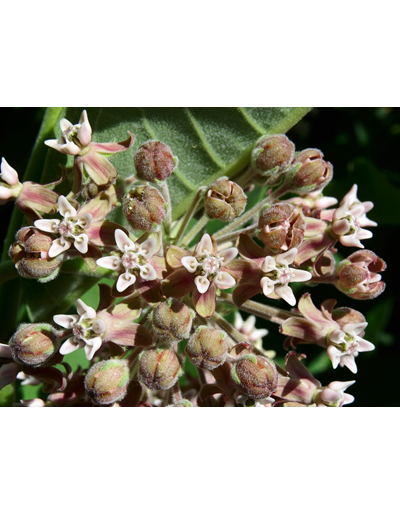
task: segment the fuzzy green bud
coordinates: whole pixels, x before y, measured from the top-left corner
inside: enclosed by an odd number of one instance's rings
[[[117,359],[111,359],[98,362],[92,366],[87,373],[84,383],[87,394],[96,405],[109,405],[114,403],[123,399],[127,391],[129,380],[129,369],[127,360]]]
[[[261,230],[259,237],[266,246],[274,250],[280,249],[285,251],[298,246],[303,242],[306,224],[300,209],[289,203],[285,202],[280,202],[266,208],[261,212],[258,225]]]
[[[164,199],[160,192],[155,188],[151,186],[137,186],[130,191],[125,197],[123,201],[123,214],[133,229],[148,231],[155,231],[159,230],[159,225],[163,222],[166,212],[166,204]]]
[[[169,348],[158,348],[146,350],[140,354],[139,359],[138,380],[144,384],[150,389],[155,390],[166,390],[172,387],[183,373],[179,360],[175,352]]]
[[[13,261],[20,276],[24,278],[36,279],[40,282],[47,282],[56,278],[58,274],[64,258],[63,254],[53,258],[48,258],[48,252],[53,242],[52,238],[33,227],[24,227],[17,232],[16,237],[16,241],[9,247],[9,256]]]
[[[295,173],[292,179],[292,190],[302,194],[321,189],[327,185],[331,180],[333,176],[333,168],[332,164],[323,160],[323,155],[321,151],[317,149],[306,149],[296,155],[292,163],[294,167],[299,164],[302,164]]]
[[[24,324],[20,325],[18,329],[13,335],[10,340],[9,345],[14,359],[31,366],[40,366],[48,362],[57,350],[57,337],[55,329],[50,324],[44,323]]]
[[[278,372],[275,363],[266,357],[258,356],[251,354],[241,356],[231,369],[231,377],[238,387],[244,394],[253,399],[264,399],[270,396],[276,390],[278,383]]]
[[[261,138],[253,149],[252,156],[252,164],[262,175],[266,176],[274,174],[283,170],[290,164],[294,156],[295,146],[285,135],[281,134],[266,136]]]
[[[212,183],[207,192],[205,199],[205,210],[210,218],[216,218],[229,223],[242,214],[246,206],[247,198],[241,187],[236,183],[226,179],[219,179]]]
[[[155,308],[152,318],[152,326],[155,334],[160,340],[171,343],[180,341],[187,338],[189,336],[193,321],[194,313],[189,307],[175,299],[169,298],[168,300],[161,303]]]
[[[143,180],[153,182],[157,180],[161,181],[167,179],[171,174],[177,164],[177,158],[173,156],[172,152],[169,146],[162,142],[153,140],[146,143],[139,147],[134,156],[134,164],[139,178]]]
[[[190,338],[186,348],[186,352],[189,359],[194,366],[204,369],[213,370],[224,363],[228,352],[228,345],[226,339],[227,334],[222,330],[205,326],[200,326]]]

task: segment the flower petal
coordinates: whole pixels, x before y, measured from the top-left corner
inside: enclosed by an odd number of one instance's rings
[[[118,247],[120,251],[124,252],[127,249],[135,250],[135,245],[132,240],[128,237],[124,231],[120,229],[116,229],[115,232],[115,240]]]
[[[344,355],[340,360],[340,364],[343,366],[346,366],[353,374],[357,373],[357,367],[354,356],[352,355]]]
[[[188,294],[193,290],[194,286],[194,278],[193,274],[189,273],[184,267],[175,271],[166,277],[162,285],[163,294],[167,297],[182,297]]]
[[[181,259],[181,263],[190,273],[194,273],[199,265],[198,261],[197,261],[196,257],[192,256],[186,256]]]
[[[53,317],[53,321],[57,324],[67,329],[72,328],[79,319],[80,315],[66,315],[63,314],[59,315],[54,315]]]
[[[311,280],[312,276],[313,275],[309,272],[304,270],[290,268],[290,269],[292,273],[292,277],[290,278],[290,282],[302,282],[306,281]]]
[[[34,221],[34,225],[35,227],[45,232],[54,233],[58,233],[59,229],[59,226],[61,221],[57,219],[42,219]]]
[[[292,264],[296,257],[298,252],[298,248],[293,248],[288,251],[283,253],[276,256],[276,262],[283,265],[288,264]]]
[[[214,249],[212,240],[209,234],[204,234],[196,247],[196,255],[204,256],[210,254],[212,254]]]
[[[92,319],[96,318],[96,310],[91,307],[87,305],[80,299],[78,299],[77,302],[77,311],[79,315],[85,319]]]
[[[276,264],[276,262],[274,258],[270,256],[267,256],[262,264],[261,268],[264,273],[267,273],[273,271],[277,269]]]
[[[0,187],[0,201],[4,201],[8,200],[9,199],[13,196],[13,192],[11,189],[1,186]],[[2,202],[4,203],[6,202]]]
[[[280,286],[275,288],[275,293],[280,297],[285,300],[288,304],[292,306],[296,305],[296,299],[292,290],[288,285],[283,285],[285,286]]]
[[[233,247],[225,250],[219,251],[218,255],[222,260],[222,265],[225,265],[231,261],[237,256],[239,252],[237,248]]]
[[[116,285],[117,290],[120,292],[126,291],[125,290],[136,282],[136,276],[131,274],[127,272],[121,274],[118,279]]]
[[[157,278],[157,274],[154,268],[148,263],[147,264],[141,267],[140,270],[140,276],[143,280],[147,281],[151,281],[156,279]]]
[[[1,166],[1,179],[5,181],[8,184],[12,186],[18,184],[19,180],[17,171],[9,165],[7,161],[3,158],[2,157]]]
[[[60,127],[62,132],[64,132],[72,128],[73,126],[73,125],[70,121],[65,118],[62,118],[60,121]]]
[[[235,286],[236,285],[236,281],[234,277],[227,272],[223,271],[222,271],[218,273],[214,279],[214,283],[216,284],[219,289],[228,289]]]
[[[150,238],[145,241],[139,245],[139,250],[143,256],[144,255],[146,258],[150,258],[153,256],[156,246],[157,242],[155,238]]]
[[[77,212],[75,208],[69,203],[65,196],[61,195],[60,194],[58,201],[58,210],[60,214],[64,217],[69,216],[69,217],[76,216]]]
[[[97,265],[104,268],[116,271],[121,269],[122,270],[121,264],[121,260],[119,257],[115,256],[107,256],[99,259],[96,262]]]
[[[85,254],[88,252],[88,245],[89,239],[87,235],[85,234],[80,234],[79,236],[75,236],[74,245],[75,247],[80,253]]]
[[[84,341],[81,341],[74,338],[76,337],[71,337],[65,341],[60,348],[59,353],[62,355],[66,355],[75,351],[81,348],[85,345]]]
[[[333,368],[336,369],[341,359],[342,353],[337,348],[332,345],[329,345],[327,349],[327,354],[332,363]]]
[[[92,129],[89,122],[86,110],[84,110],[81,115],[79,122],[81,125],[78,132],[77,137],[82,145],[85,146],[89,145],[91,141]]]
[[[59,239],[54,240],[48,252],[48,256],[51,258],[55,257],[66,251],[71,247],[72,243],[71,241],[59,238]]]
[[[274,293],[275,283],[277,282],[273,281],[267,277],[263,277],[260,282],[260,283],[262,290],[262,291],[265,296],[269,296],[273,291]]]
[[[76,155],[80,152],[80,148],[71,141],[67,143],[60,143],[59,140],[53,139],[49,140],[45,140],[44,143],[45,144],[50,147],[63,154],[72,155]]]
[[[94,338],[86,341],[85,349],[86,359],[91,360],[96,352],[101,347],[102,343],[102,338],[100,337],[96,337]]]
[[[214,314],[216,302],[216,287],[214,283],[211,283],[207,291],[203,294],[199,293],[198,289],[194,289],[192,297],[193,304],[196,310],[199,315],[205,318],[209,318]]]
[[[173,268],[178,268],[182,266],[182,262],[181,261],[183,257],[189,256],[193,256],[193,253],[189,251],[185,250],[173,245],[172,245],[167,249],[166,254],[166,259],[168,264]]]
[[[205,277],[200,275],[200,276],[195,277],[194,282],[196,286],[197,290],[200,294],[202,294],[206,293],[210,286],[210,281]]]
[[[235,304],[239,307],[245,302],[249,299],[257,294],[261,293],[263,291],[259,285],[248,284],[244,283],[238,285],[233,292],[232,298]]]

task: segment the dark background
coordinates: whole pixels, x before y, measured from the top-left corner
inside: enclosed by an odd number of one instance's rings
[[[356,379],[356,383],[347,391],[356,397],[354,406],[399,406],[397,378],[399,372],[400,354],[396,312],[400,312],[398,288],[399,284],[398,247],[400,216],[400,180],[398,151],[400,147],[400,108],[316,108],[287,134],[299,150],[309,147],[319,148],[334,167],[334,179],[323,192],[328,196],[333,196],[340,200],[354,183],[358,183],[358,197],[360,201],[372,200],[376,206],[367,216],[380,225],[371,229],[374,235],[373,239],[362,241],[366,248],[375,252],[387,262],[388,270],[382,274],[387,286],[385,292],[375,300],[361,302],[352,300],[330,286],[319,286],[311,291],[314,303],[319,307],[320,302],[327,298],[336,298],[339,306],[347,306],[362,311],[369,323],[365,337],[377,346],[375,351],[361,354],[357,357],[359,372],[355,376],[346,368],[332,369],[319,348],[307,346],[298,349],[307,354],[306,364],[324,385],[334,380],[346,381]],[[10,164],[22,175],[25,169],[41,123],[44,108],[0,108],[0,158],[4,156]],[[10,203],[0,207],[0,251],[14,204]],[[282,355],[281,339],[272,344],[266,337],[268,346]],[[344,257],[358,249],[339,247],[340,253]],[[272,334],[271,326],[265,325]]]

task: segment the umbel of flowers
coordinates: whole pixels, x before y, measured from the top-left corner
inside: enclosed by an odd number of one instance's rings
[[[304,354],[296,353],[299,346],[314,344],[326,352],[334,367],[347,367],[351,378],[357,371],[357,355],[373,350],[375,345],[364,338],[367,322],[361,313],[327,298],[317,309],[306,287],[329,283],[351,299],[374,299],[386,288],[380,277],[386,263],[362,244],[374,234],[365,228],[377,225],[365,216],[373,207],[372,202],[359,200],[357,184],[339,201],[324,195],[324,189],[333,177],[333,167],[316,148],[296,152],[294,144],[284,135],[265,136],[255,143],[249,168],[234,178],[221,177],[208,186],[200,187],[189,210],[173,223],[167,178],[177,169],[179,160],[165,142],[150,140],[138,147],[131,162],[130,178],[116,188],[118,171],[110,161],[111,155],[129,150],[135,140],[132,134],[122,143],[97,143],[85,110],[77,124],[61,119],[61,138],[44,142],[53,150],[73,156],[71,192],[60,194],[56,191],[67,178],[45,185],[19,181],[17,171],[3,158],[1,163],[0,202],[15,200],[29,224],[18,231],[8,253],[21,277],[42,282],[56,280],[68,261],[82,259],[81,273],[112,278],[113,286],[99,284],[100,300],[96,308],[78,298],[75,312],[57,313],[52,323],[23,323],[7,343],[0,344],[0,388],[18,379],[24,384],[44,384],[43,399],[24,400],[23,405],[57,406],[92,405],[197,407],[216,406],[274,407],[289,406],[343,406],[355,401],[346,391],[355,381],[320,383],[303,364]],[[284,346],[287,352],[284,369],[275,363],[275,351],[268,350],[268,339],[279,333],[285,335]],[[73,372],[65,359],[68,354],[83,349],[88,365]],[[262,186],[266,194],[258,204],[246,210],[247,190]],[[358,249],[336,264],[334,257],[337,247]],[[120,205],[126,221],[118,225],[107,217]],[[212,234],[205,230],[208,219],[219,219],[222,227]],[[271,322],[270,330],[256,328],[257,317]],[[246,320],[240,315],[239,310],[250,315]]]

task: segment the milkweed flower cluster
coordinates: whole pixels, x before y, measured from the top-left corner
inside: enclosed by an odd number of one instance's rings
[[[26,383],[43,383],[45,398],[22,403],[27,406],[115,405],[126,406],[248,406],[267,407],[292,406],[341,406],[353,403],[354,397],[346,392],[355,380],[322,385],[303,364],[304,353],[297,353],[299,345],[313,344],[325,350],[335,370],[339,365],[356,374],[358,353],[372,351],[375,345],[363,338],[368,323],[359,311],[341,306],[329,298],[317,309],[306,286],[330,283],[350,298],[366,300],[377,297],[385,288],[380,275],[387,265],[360,242],[374,235],[365,228],[377,225],[366,217],[374,204],[358,200],[357,184],[339,201],[322,193],[333,177],[333,167],[316,148],[296,152],[294,144],[284,135],[265,136],[255,143],[248,171],[231,179],[224,176],[198,190],[189,211],[178,220],[173,220],[167,180],[180,164],[167,143],[150,140],[139,146],[133,156],[129,180],[117,188],[118,171],[108,159],[114,154],[130,150],[135,140],[131,133],[126,141],[98,143],[85,110],[76,125],[65,119],[60,120],[61,137],[44,142],[54,151],[73,156],[73,185],[69,194],[56,192],[65,175],[57,182],[45,185],[19,181],[18,173],[2,158],[0,181],[0,202],[14,200],[32,225],[20,229],[8,253],[21,277],[43,281],[56,280],[68,260],[82,260],[82,272],[111,279],[113,285],[99,284],[100,301],[96,309],[78,298],[75,312],[55,314],[52,323],[21,324],[7,344],[0,344],[0,388],[20,378]],[[256,327],[260,318],[279,325],[287,352],[284,368],[274,362],[275,352],[267,349],[274,330]],[[83,348],[89,368],[72,372],[65,356]],[[257,205],[246,210],[248,187],[264,187],[266,194]],[[334,254],[338,245],[359,249],[336,264]],[[126,220],[120,224],[107,218],[119,205]],[[205,221],[216,218],[223,224],[217,232],[209,233]],[[251,314],[245,321],[238,310]]]

